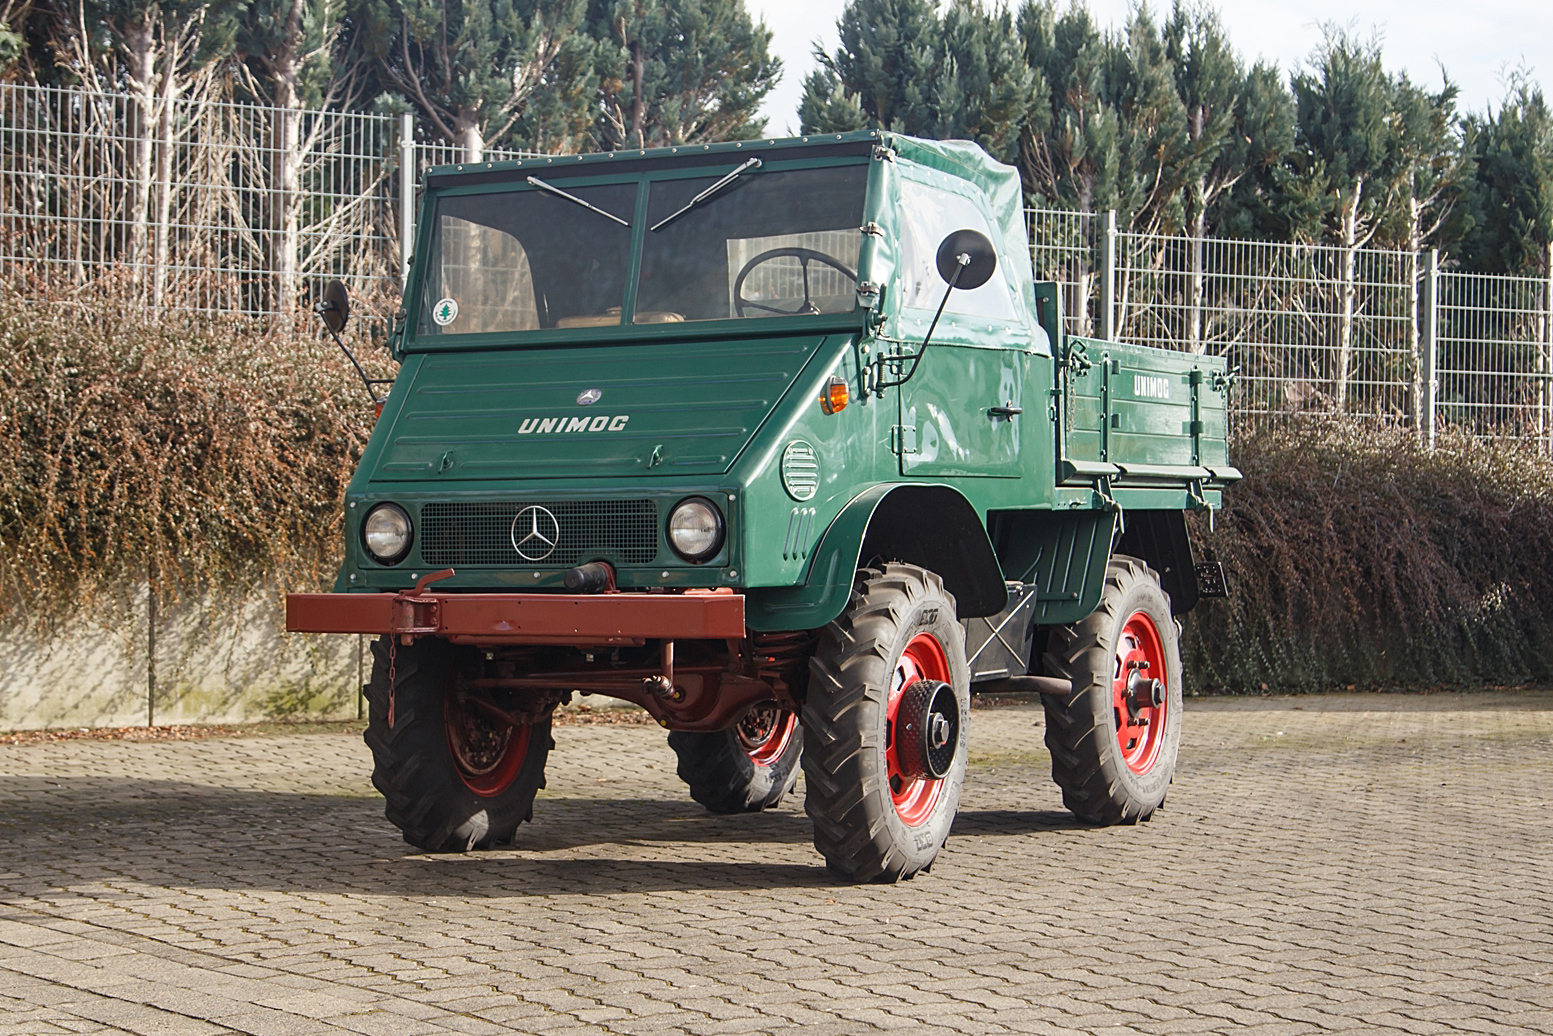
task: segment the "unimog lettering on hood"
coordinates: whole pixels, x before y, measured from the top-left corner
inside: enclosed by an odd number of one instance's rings
[[[519,434],[535,434],[608,431],[613,432],[624,431],[630,415],[591,415],[586,417],[530,418],[523,419],[518,429]]]
[[[411,271],[392,341],[401,368],[346,493],[344,561],[333,593],[288,595],[288,630],[377,635],[366,732],[387,817],[420,849],[456,852],[510,844],[543,786],[553,711],[577,693],[623,698],[664,726],[691,796],[717,813],[768,809],[793,789],[802,767],[814,843],[832,872],[853,881],[906,879],[932,865],[950,831],[967,771],[972,687],[1044,701],[1046,743],[1066,807],[1091,824],[1134,823],[1154,815],[1174,778],[1183,722],[1178,616],[1226,590],[1221,567],[1195,557],[1184,514],[1215,511],[1238,474],[1225,455],[1230,374],[1223,358],[1067,335],[1061,314],[1086,309],[1034,275],[1019,175],[972,144],[864,131],[437,168],[426,174]],[[343,286],[329,286],[320,307],[331,332],[343,330],[349,304]]]

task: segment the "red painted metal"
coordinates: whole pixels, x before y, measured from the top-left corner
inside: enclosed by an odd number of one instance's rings
[[[942,646],[930,633],[920,633],[909,642],[896,664],[887,704],[887,721],[889,729],[893,733],[902,697],[906,688],[921,678],[952,682],[947,656]],[[918,779],[907,776],[897,754],[897,747],[892,736],[887,744],[886,759],[891,796],[896,811],[903,823],[912,827],[925,823],[930,816],[942,791],[944,780]]]
[[[757,766],[770,766],[782,757],[791,741],[799,720],[795,713],[773,701],[759,704],[749,710],[735,728],[736,734],[746,753]]]
[[[485,646],[532,644],[587,646],[639,644],[652,639],[723,639],[744,637],[744,597],[729,590],[689,591],[670,593],[624,593],[585,595],[522,593],[438,593],[288,594],[286,604],[288,632],[394,634],[407,643],[421,636],[438,636],[457,643]]]
[[[1115,670],[1113,674],[1113,709],[1119,746],[1127,766],[1136,773],[1148,773],[1154,766],[1165,738],[1168,708],[1168,685],[1164,686],[1166,701],[1160,707],[1141,703],[1129,687],[1134,671],[1147,679],[1165,681],[1168,673],[1163,643],[1152,618],[1144,612],[1136,612],[1126,620],[1117,643]]]
[[[495,710],[467,707],[472,704],[463,694],[449,693],[444,697],[444,713],[446,736],[455,771],[468,789],[481,797],[494,797],[507,790],[520,772],[528,751],[532,732],[532,724],[508,722],[491,714]]]

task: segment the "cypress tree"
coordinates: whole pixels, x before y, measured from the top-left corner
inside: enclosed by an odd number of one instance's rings
[[[816,53],[821,67],[808,77],[799,111],[803,132],[822,132],[871,126],[929,137],[973,140],[1007,162],[1016,157],[1021,132],[1038,95],[1036,75],[1022,59],[1012,15],[1003,6],[989,13],[975,0],[953,0],[941,19],[932,0],[852,0],[837,23],[840,45],[833,54]]]
[[[575,89],[575,78],[592,76],[594,43],[582,29],[585,15],[584,0],[364,0],[358,12],[364,23],[363,42],[377,64],[384,83],[416,109],[437,133],[460,148],[464,161],[479,161],[488,142],[504,142],[539,95],[576,99],[585,105],[593,100],[586,91]],[[551,123],[565,115],[542,97],[542,114]]]
[[[1467,192],[1476,218],[1464,244],[1467,263],[1484,271],[1549,276],[1553,241],[1553,115],[1542,92],[1523,72],[1513,76],[1507,96],[1497,111],[1468,120],[1469,148],[1473,168]]]
[[[781,75],[781,62],[769,54],[771,32],[762,24],[753,23],[742,0],[596,0],[588,18],[595,34],[605,43],[595,136],[600,149],[637,148],[758,137],[766,125],[756,112]]]

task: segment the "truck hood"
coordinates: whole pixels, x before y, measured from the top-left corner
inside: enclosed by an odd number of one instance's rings
[[[428,354],[419,362],[397,406],[372,475],[377,481],[490,480],[708,475],[725,473],[827,337],[822,335],[735,340],[687,341]]]

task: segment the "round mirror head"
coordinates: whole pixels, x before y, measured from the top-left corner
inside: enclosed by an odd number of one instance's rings
[[[938,271],[946,283],[953,283],[956,288],[969,290],[981,287],[990,279],[996,268],[996,256],[991,240],[974,230],[958,230],[945,238],[937,252],[936,262]],[[958,280],[954,280],[957,269],[961,271]]]
[[[350,308],[348,292],[342,281],[334,278],[325,286],[318,309],[329,329],[337,334],[343,331],[349,316]]]

